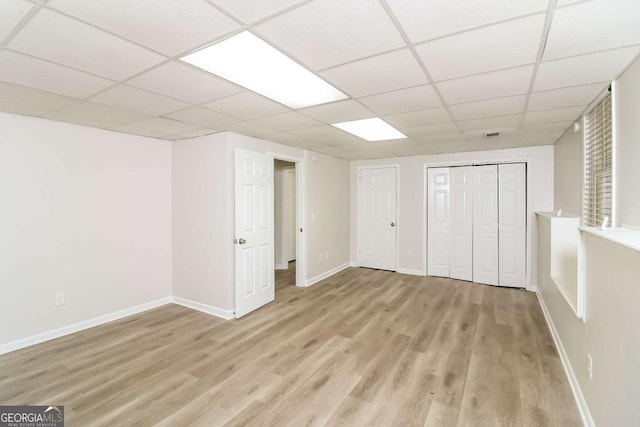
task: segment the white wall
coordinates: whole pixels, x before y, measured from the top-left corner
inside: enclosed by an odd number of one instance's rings
[[[586,239],[585,277],[586,307],[586,323],[581,322],[555,287],[549,284],[541,284],[540,293],[566,353],[579,386],[596,425],[640,425],[640,411],[637,405],[637,397],[640,393],[640,324],[637,307],[640,296],[638,281],[640,274],[640,253],[589,234]],[[640,77],[640,60],[638,60],[616,81],[615,100],[617,147],[615,158],[617,165],[616,191],[618,223],[640,227],[640,169],[637,164],[640,159]],[[572,149],[563,140],[565,153],[556,156],[556,170],[564,170],[556,178],[555,187],[573,188],[576,192],[582,181],[582,163],[575,160],[583,147],[576,147],[577,141],[571,141]],[[586,353],[593,355],[594,372],[593,379],[586,377]],[[556,203],[564,203],[570,199],[577,199],[579,194],[566,194],[562,199],[556,198]]]
[[[547,211],[553,209],[553,177],[554,171],[553,146],[523,148],[405,157],[351,162],[351,257],[354,263],[357,259],[357,225],[356,221],[357,185],[357,170],[359,166],[382,165],[399,165],[398,194],[398,267],[401,271],[426,272],[426,255],[424,245],[426,233],[424,222],[426,215],[424,208],[424,164],[431,163],[468,162],[496,160],[529,160],[528,172],[530,185],[529,190],[531,203],[527,208],[530,227],[527,237],[532,242],[532,283],[535,287],[537,270],[536,266],[537,250],[535,239],[535,221],[533,215],[534,211]]]
[[[617,189],[616,193],[617,223],[640,227],[640,175],[640,67],[640,58],[616,81],[615,96],[615,106],[617,125],[617,153],[615,157],[617,162],[616,179]]]
[[[640,410],[637,403],[640,390],[640,320],[637,307],[640,296],[638,281],[640,274],[640,252],[609,241],[597,236],[586,234],[586,264],[585,277],[586,323],[579,320],[564,298],[552,282],[540,283],[539,291],[553,323],[595,424],[599,426],[640,426]],[[587,372],[587,353],[593,358],[593,378],[589,379]]]
[[[304,159],[303,175],[305,198],[303,202],[306,215],[304,226],[307,243],[305,263],[296,266],[306,272],[306,278],[310,278],[349,261],[349,220],[348,162],[296,148],[227,132],[183,141],[176,141],[173,145],[173,202],[174,268],[173,283],[174,295],[222,310],[232,310],[234,306],[234,280],[235,275],[234,254],[234,149],[239,148],[272,154],[277,157]],[[328,260],[319,260],[320,250],[331,254]],[[314,163],[310,158],[314,156],[320,161]],[[315,212],[317,217],[312,221],[311,214]]]
[[[311,281],[327,272],[344,267],[350,263],[350,203],[351,195],[349,183],[349,162],[344,160],[313,152],[306,151],[307,165],[305,207],[306,215],[305,224],[307,240],[307,252],[308,256],[307,277]]]
[[[229,240],[229,216],[225,207],[229,200],[233,201],[232,184],[228,177],[232,165],[227,160],[228,142],[228,134],[221,133],[206,137],[174,142],[172,159],[173,249],[173,295],[179,297],[224,309],[233,309],[229,302],[231,297],[229,291],[223,284],[227,277],[229,260],[233,258],[233,237]]]
[[[2,290],[0,313],[0,345],[13,341],[163,298],[171,296],[171,146],[169,142],[24,116],[0,113],[0,286]],[[54,306],[54,294],[63,291],[67,299],[63,306]]]
[[[582,211],[583,151],[582,128],[577,132],[573,132],[573,126],[564,132],[564,133],[554,146],[554,205],[556,210],[561,209],[565,212],[580,216]]]

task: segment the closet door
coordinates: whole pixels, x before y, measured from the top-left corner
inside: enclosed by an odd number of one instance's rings
[[[499,284],[498,254],[498,165],[474,166],[473,176],[473,282],[495,285]]]
[[[510,287],[525,287],[525,274],[526,204],[525,164],[499,164],[499,251],[500,255],[499,266],[499,285]]]
[[[452,167],[449,172],[450,182],[450,205],[451,211],[450,232],[451,236],[450,241],[450,277],[457,279],[471,281],[473,277],[473,215],[472,199],[473,193],[473,167]]]
[[[435,276],[449,277],[450,273],[449,244],[450,239],[449,228],[450,223],[449,178],[449,168],[429,168],[427,176],[428,186],[427,214],[428,222],[428,234],[427,238],[428,244],[427,252],[428,258],[428,275]]]

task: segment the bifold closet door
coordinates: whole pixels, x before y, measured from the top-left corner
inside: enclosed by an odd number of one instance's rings
[[[517,164],[502,164],[498,166],[499,176],[499,234],[499,285],[510,287],[525,287],[526,233],[526,178],[525,163]]]
[[[499,285],[499,271],[498,266],[499,262],[498,217],[498,165],[487,165],[474,167],[473,176],[473,281],[484,284]]]
[[[450,187],[449,176],[449,168],[429,168],[427,174],[428,188],[427,203],[428,211],[427,215],[428,221],[428,234],[427,238],[428,244],[428,266],[428,275],[435,276],[450,277],[450,255],[449,246],[450,236],[449,232],[450,220],[450,202],[449,191]]]
[[[473,209],[472,205],[473,187],[473,167],[453,167],[449,169],[450,187],[450,210],[451,214],[450,223],[450,277],[457,279],[471,281],[473,278]]]

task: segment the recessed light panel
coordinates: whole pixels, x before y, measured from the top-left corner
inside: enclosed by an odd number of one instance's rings
[[[207,47],[181,58],[184,61],[269,98],[295,109],[331,102],[348,98],[348,96],[338,90],[250,32],[246,31],[223,41]]]
[[[400,139],[408,138],[403,134],[384,121],[378,118],[372,118],[332,124],[331,125],[345,131],[368,141],[378,141]]]

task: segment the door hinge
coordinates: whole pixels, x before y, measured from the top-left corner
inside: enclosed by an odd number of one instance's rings
[[[300,228],[300,232],[303,232],[303,228]]]

